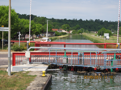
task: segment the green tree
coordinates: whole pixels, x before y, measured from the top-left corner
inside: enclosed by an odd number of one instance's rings
[[[105,28],[101,28],[98,32],[98,35],[104,35],[104,32],[107,30]]]
[[[78,30],[77,34],[78,32],[78,34],[83,33],[83,30],[81,29],[79,30]]]
[[[19,19],[19,23],[18,26],[19,30],[24,37],[25,40],[25,35],[28,34],[29,34],[29,20],[27,19]],[[17,36],[17,31],[16,34]]]
[[[74,30],[73,29],[72,34],[76,34],[77,32],[78,31]]]
[[[80,29],[80,25],[76,25],[74,28],[75,30],[79,30]]]
[[[0,28],[3,24],[5,26],[3,27],[8,27],[8,16],[9,6],[0,6]],[[16,33],[18,29],[18,16],[14,9],[11,9],[11,37],[14,38],[14,36]],[[4,34],[4,38],[6,38],[7,40],[8,36],[8,32],[5,32]],[[0,33],[1,33],[1,32],[0,31]],[[0,38],[1,38],[1,37],[0,36]]]
[[[35,23],[38,23],[44,25],[48,22],[47,21],[46,17],[36,17],[33,19]]]
[[[62,29],[69,31],[70,26],[67,24],[63,24],[62,27]]]
[[[35,34],[37,35],[41,33],[43,28],[42,24],[36,24],[36,30]]]
[[[104,33],[109,33],[109,36],[113,35],[111,34],[113,33],[109,30],[104,28],[102,28],[98,31],[98,35],[104,35]]]

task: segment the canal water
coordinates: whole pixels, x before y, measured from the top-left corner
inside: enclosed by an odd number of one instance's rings
[[[49,73],[52,74],[52,81],[51,85],[48,90],[121,90],[121,75],[109,76],[110,75],[104,76],[95,76],[81,75],[75,72],[71,72],[69,71],[64,73],[64,72],[59,71],[57,72]]]
[[[93,76],[83,75],[78,74],[80,73],[68,71],[66,72],[59,71],[57,72],[50,72],[48,73],[52,74],[52,81],[51,85],[48,90],[121,90],[121,75],[109,76],[110,75],[104,76],[97,76],[91,75]],[[81,35],[71,35],[68,37],[56,40],[55,42],[58,42],[56,41],[60,42],[75,43],[94,43],[89,40],[87,40]],[[93,46],[93,47],[98,48],[97,46]],[[77,48],[80,47],[79,45]],[[55,47],[54,45],[53,47]]]
[[[82,36],[84,35],[68,35],[70,36],[66,37],[56,40],[55,42],[60,42],[73,43],[94,43],[92,41],[88,40],[87,39]],[[95,45],[66,45],[66,47],[71,48],[99,48]],[[60,45],[61,46],[57,45],[52,45],[52,47],[64,47]]]
[[[70,36],[66,37],[55,40],[55,42],[61,42],[74,43],[94,43],[92,42],[91,41],[86,39],[86,38],[83,37],[83,35],[68,35]]]

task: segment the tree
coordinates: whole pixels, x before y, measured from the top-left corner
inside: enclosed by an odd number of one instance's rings
[[[50,24],[48,24],[48,32],[52,32],[52,25]],[[44,31],[42,32],[46,32],[47,28],[47,24],[45,24],[44,27]]]
[[[101,28],[98,32],[98,35],[104,35],[104,32],[107,30],[105,28]]]
[[[104,33],[109,33],[109,36],[113,35],[111,34],[113,33],[109,30],[104,28],[102,28],[98,31],[98,35],[104,35]]]
[[[78,31],[74,30],[73,29],[72,34],[76,34],[77,32]]]
[[[79,30],[80,29],[80,25],[76,25],[74,28],[75,30]]]
[[[62,27],[62,29],[69,31],[70,26],[67,24],[63,24]]]
[[[46,17],[36,17],[33,19],[35,23],[38,23],[44,25],[48,22],[47,21]]]
[[[78,30],[77,34],[78,32],[78,34],[83,33],[83,30],[81,29],[79,30]]]
[[[37,35],[41,33],[43,28],[42,24],[36,24],[36,30],[35,34]]]
[[[3,27],[8,27],[8,16],[9,6],[0,6],[0,28],[3,24],[5,26]],[[11,9],[11,37],[13,38],[17,31],[18,27],[17,28],[18,24],[18,16],[14,9]],[[8,36],[8,32],[5,32],[4,34],[4,38],[6,38],[7,40]],[[0,31],[0,33],[1,33],[1,32]],[[1,38],[1,37],[0,36],[0,38]]]
[[[27,19],[19,19],[19,23],[18,26],[19,30],[24,37],[25,40],[25,35],[28,34],[29,34],[29,20]],[[17,31],[16,34],[17,36]]]

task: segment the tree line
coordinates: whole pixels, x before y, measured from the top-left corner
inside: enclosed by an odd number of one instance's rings
[[[105,28],[110,30],[112,31],[116,31],[117,29],[117,21],[104,21],[99,19],[91,20],[93,19],[88,20],[84,20],[80,19],[79,20],[75,19],[70,20],[72,19],[60,19],[48,18],[49,21],[52,26],[52,28],[56,28],[59,29],[64,28],[68,30],[78,30],[82,28],[89,31],[97,31],[101,29],[101,28]],[[38,17],[35,15],[30,15],[34,18],[31,19],[38,23],[46,23],[42,21],[43,18],[48,19],[45,17]],[[20,14],[18,13],[19,18],[29,19],[29,15],[24,14]],[[121,26],[121,23],[120,24]]]

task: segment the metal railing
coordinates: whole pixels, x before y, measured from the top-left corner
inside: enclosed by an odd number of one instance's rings
[[[45,63],[50,64],[67,65],[74,66],[91,67],[99,67],[103,69],[108,68],[121,68],[121,49],[113,49],[95,48],[97,49],[93,48],[69,48],[53,47],[31,47],[27,50],[29,51],[31,49],[45,49],[45,50],[41,52],[39,51],[34,52],[30,52],[30,56],[29,61],[32,63]],[[26,61],[28,59],[25,57],[25,53],[13,53],[13,66],[23,64],[22,62]]]

